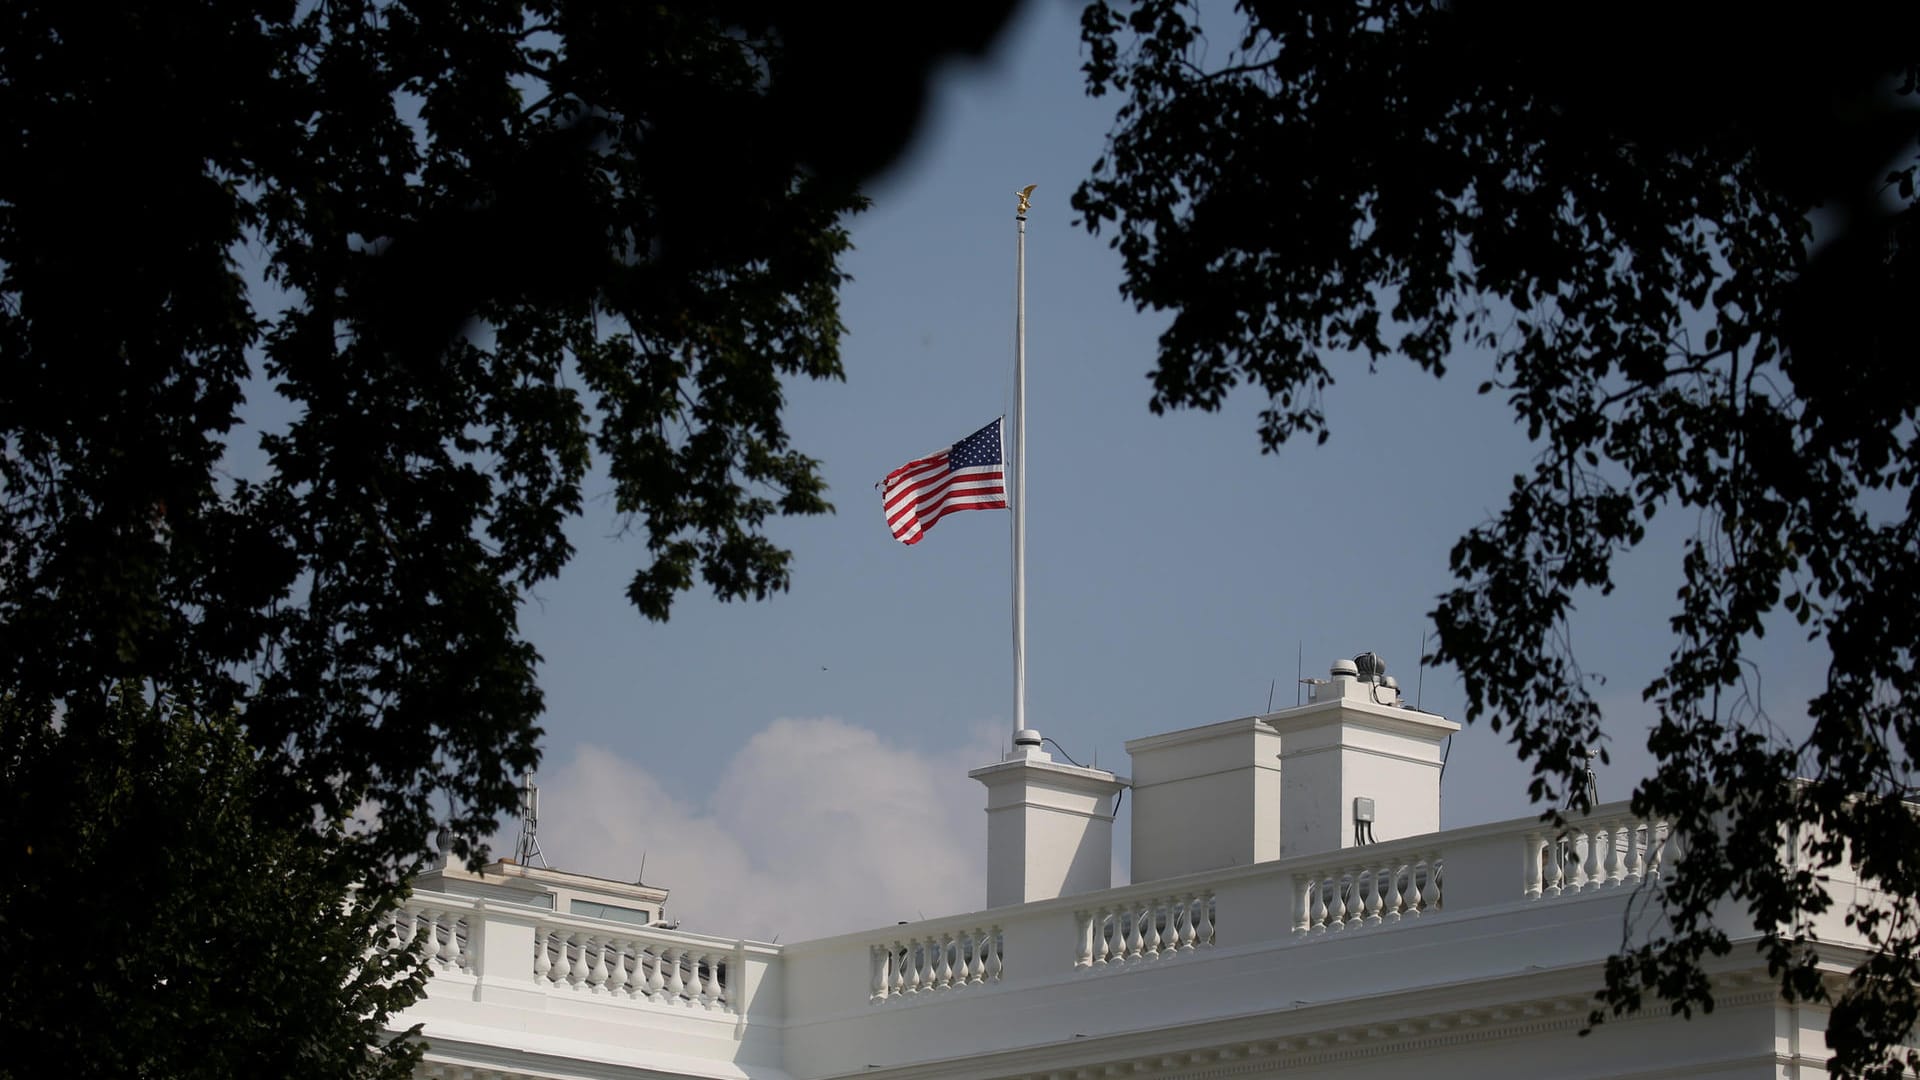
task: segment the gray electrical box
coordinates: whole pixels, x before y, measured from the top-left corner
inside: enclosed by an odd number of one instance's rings
[[[1368,797],[1355,797],[1354,802],[1353,820],[1357,823],[1371,823],[1375,821],[1375,804],[1373,799]]]

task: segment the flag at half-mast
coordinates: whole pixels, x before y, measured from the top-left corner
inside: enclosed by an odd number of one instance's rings
[[[1002,437],[1002,422],[999,418],[953,445],[895,468],[878,486],[882,490],[886,520],[894,537],[906,544],[916,544],[935,523],[948,514],[965,510],[1008,508]]]

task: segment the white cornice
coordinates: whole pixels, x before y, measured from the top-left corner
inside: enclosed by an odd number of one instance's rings
[[[1100,1080],[1151,1075],[1172,1080],[1219,1080],[1391,1054],[1424,1052],[1449,1047],[1560,1032],[1575,1033],[1586,1024],[1601,965],[1583,964],[1502,978],[1324,1004],[1304,1002],[1295,1007],[1201,1023],[1009,1050],[987,1055],[845,1074],[837,1080]],[[1716,1005],[1726,1009],[1777,1002],[1777,988],[1761,967],[1716,975]],[[1672,1019],[1656,1013],[1606,1021],[1612,1025]],[[1470,1003],[1440,1011],[1427,1008],[1437,996]]]

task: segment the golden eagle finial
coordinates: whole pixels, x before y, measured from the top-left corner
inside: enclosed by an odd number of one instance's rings
[[[1030,208],[1030,197],[1038,184],[1029,184],[1023,189],[1015,192],[1019,200],[1018,213],[1024,215]]]

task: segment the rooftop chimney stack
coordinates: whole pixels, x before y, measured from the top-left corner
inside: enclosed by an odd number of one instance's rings
[[[998,907],[1105,889],[1111,887],[1112,825],[1118,796],[1129,781],[1110,772],[1053,762],[1036,730],[1017,731],[1013,748],[1003,761],[974,770],[967,774],[987,787],[988,845],[987,907]]]
[[[1133,740],[1126,744],[1134,772],[1132,871],[1137,882],[1322,852],[1438,831],[1440,747],[1460,725],[1405,706],[1383,659],[1371,652],[1333,662],[1328,680],[1311,680],[1309,703],[1294,708]]]

